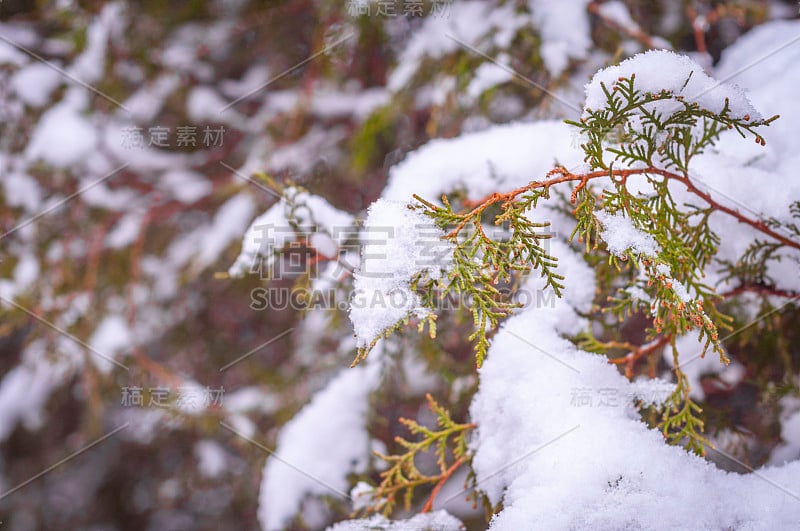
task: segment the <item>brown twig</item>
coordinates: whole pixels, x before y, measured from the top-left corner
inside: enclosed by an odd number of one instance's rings
[[[440,490],[453,474],[466,460],[466,456],[462,456],[454,462],[441,476],[421,511],[423,513],[429,512],[432,510],[433,504]]]
[[[654,352],[671,341],[671,335],[665,335],[648,344],[641,346],[634,346],[627,343],[614,344],[613,346],[625,346],[631,351],[626,356],[619,358],[609,359],[610,363],[618,365],[624,363],[626,364],[625,372],[627,377],[631,378],[633,374],[633,368],[636,361]]]

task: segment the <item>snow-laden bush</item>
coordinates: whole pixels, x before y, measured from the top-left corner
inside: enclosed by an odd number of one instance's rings
[[[355,371],[367,371],[347,385],[340,374],[286,428],[277,448],[342,492],[346,477],[360,480],[350,494],[356,513],[416,514],[413,528],[449,529],[456,524],[430,509],[445,507],[469,517],[470,511],[457,501],[468,495],[485,506],[493,529],[757,529],[796,527],[800,521],[800,462],[762,468],[745,476],[720,470],[703,457],[710,448],[729,457],[704,430],[699,371],[727,374],[738,365],[726,351],[726,340],[759,320],[751,292],[783,305],[796,301],[800,287],[800,186],[792,171],[798,155],[785,149],[800,120],[797,110],[776,106],[770,97],[796,81],[770,75],[771,84],[745,83],[751,91],[713,79],[693,60],[667,51],[650,51],[598,71],[586,86],[584,112],[572,120],[509,124],[427,144],[391,169],[389,183],[360,226],[363,255],[352,276],[336,281],[351,292],[349,316],[355,331]],[[479,380],[465,421],[455,421],[448,409],[428,395],[430,413],[420,412],[422,420],[399,419],[408,432],[397,436],[393,454],[379,447],[372,466],[355,455],[347,462],[310,440],[338,431],[346,448],[366,450],[376,418],[363,408],[369,396],[384,393],[399,371],[412,380],[425,378],[408,364],[436,364],[454,335],[472,343]],[[289,479],[287,462],[270,458],[264,472],[260,521],[268,530],[286,525],[308,495],[322,494],[314,478]],[[757,54],[759,33],[727,52],[719,71],[730,70]],[[332,528],[407,528],[373,516]],[[448,394],[455,403],[462,399],[464,379],[449,379]],[[639,320],[640,341],[625,339],[621,328]],[[798,25],[774,23],[772,31],[794,32]],[[403,330],[409,323],[425,334],[417,339]],[[350,413],[321,420],[333,407]],[[294,500],[266,492],[296,492]],[[779,109],[785,116],[763,117]],[[338,477],[329,467],[339,461]],[[455,311],[444,303],[458,301]]]
[[[795,462],[800,456],[800,310],[797,305],[797,143],[798,29],[793,2],[562,0],[212,2],[85,2],[0,0],[0,67],[2,255],[0,259],[0,443],[0,512],[7,527],[124,527],[132,516],[146,529],[206,526],[335,529],[578,528],[797,528]]]

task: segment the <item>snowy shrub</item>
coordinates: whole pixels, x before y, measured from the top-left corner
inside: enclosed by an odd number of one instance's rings
[[[294,1],[213,0],[209,2],[0,0],[0,521],[8,529],[203,529],[208,528],[442,530],[473,529],[800,529],[800,201],[799,21],[794,0],[568,0]]]
[[[449,501],[467,496],[485,507],[493,529],[744,529],[793,527],[800,519],[798,461],[741,476],[717,469],[702,457],[717,443],[704,432],[704,411],[698,403],[698,364],[720,374],[732,363],[724,341],[739,332],[747,317],[733,302],[748,292],[796,301],[800,280],[796,272],[800,250],[800,204],[789,175],[776,169],[767,175],[762,168],[779,164],[783,154],[742,149],[746,140],[763,149],[779,116],[763,117],[743,89],[713,79],[692,59],[664,50],[642,53],[597,72],[586,86],[583,113],[571,120],[497,126],[425,145],[393,168],[382,197],[370,206],[361,228],[362,254],[349,285],[357,364],[380,368],[384,386],[416,356],[439,368],[455,335],[472,344],[478,381],[466,421],[456,421],[445,406],[428,394],[423,420],[398,419],[407,432],[395,437],[394,453],[379,450],[371,474],[343,467],[361,479],[351,493],[356,515],[430,513],[431,519],[419,527],[441,529],[430,510],[445,507],[470,513]],[[758,188],[769,218],[747,209],[747,196],[731,197],[719,190]],[[796,194],[771,193],[740,167],[753,167],[743,154],[759,159],[758,176]],[[287,428],[286,435],[331,396],[337,377]],[[349,523],[355,528],[396,528],[375,516]],[[271,475],[272,460],[265,470],[265,489],[297,488]],[[283,510],[277,496],[262,496],[261,509],[266,516]],[[280,439],[278,451],[294,452],[303,439],[298,433],[296,440]],[[462,399],[455,379],[445,391],[456,404]],[[361,385],[380,395],[379,380],[363,379]],[[316,451],[305,463],[325,463],[327,451]],[[523,295],[532,293],[550,293],[553,305]],[[410,324],[425,334],[417,339],[403,331]],[[282,525],[269,516],[262,520],[270,530]],[[637,341],[621,330],[638,325]],[[362,430],[376,421],[362,418]],[[360,409],[362,403],[341,406]]]

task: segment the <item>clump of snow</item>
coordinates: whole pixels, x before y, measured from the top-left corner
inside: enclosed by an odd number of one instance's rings
[[[554,76],[561,74],[567,67],[570,59],[584,59],[592,44],[587,7],[589,0],[563,0],[555,3],[549,0],[528,0],[534,24],[539,31],[542,41],[540,52],[545,65],[550,73]]]
[[[173,73],[160,75],[155,81],[145,84],[138,89],[127,99],[123,103],[130,112],[130,117],[137,123],[152,123],[156,118],[159,112],[162,108],[166,100],[180,85],[180,77]]]
[[[26,66],[17,71],[11,78],[11,84],[19,98],[27,104],[36,107],[40,107],[46,104],[49,100],[51,94],[60,84],[62,79],[61,74],[50,66],[37,62]]]
[[[76,164],[87,157],[89,153],[93,151],[98,141],[97,131],[76,109],[73,103],[68,100],[52,107],[44,113],[32,134],[32,138],[27,147],[27,154],[30,159],[41,159],[50,164],[57,167],[69,167]]]
[[[260,64],[256,64],[249,67],[240,80],[225,79],[220,82],[221,90],[225,97],[232,99],[244,97],[264,86],[269,81],[269,69],[266,65]]]
[[[353,510],[356,511],[365,510],[374,503],[374,498],[373,494],[374,488],[373,486],[363,481],[359,481],[350,491],[350,496],[353,501]]]
[[[656,269],[659,274],[664,276],[665,282],[671,284],[671,290],[685,303],[689,303],[693,301],[693,297],[689,294],[688,290],[684,284],[672,278],[670,268],[664,264],[657,264]]]
[[[770,460],[770,464],[782,464],[788,461],[792,461],[800,459],[800,400],[793,397],[784,397],[781,401],[781,405],[783,410],[781,414],[781,442],[773,451]]]
[[[606,242],[609,252],[621,258],[629,249],[640,255],[652,258],[656,257],[661,250],[652,236],[636,228],[630,219],[619,213],[611,213],[604,211],[596,211],[595,216],[602,225],[604,230],[600,233],[600,237]]]
[[[475,70],[475,74],[466,91],[467,95],[472,98],[477,98],[486,91],[496,86],[509,81],[513,78],[513,72],[506,64],[508,60],[508,56],[502,57],[497,57],[497,62],[506,67],[504,68],[495,63],[483,63]]]
[[[365,119],[377,108],[389,103],[389,94],[384,88],[375,88],[361,89],[357,91],[341,91],[322,87],[315,91],[311,103],[311,111],[317,116],[322,118],[331,119],[339,117],[352,116],[357,119]]]
[[[334,164],[337,158],[341,156],[336,145],[348,136],[348,132],[343,126],[323,127],[315,124],[306,134],[299,139],[291,143],[276,147],[269,155],[266,165],[272,172],[292,170],[298,174],[308,174],[312,172],[316,164]]]
[[[385,199],[400,201],[410,201],[414,193],[430,201],[436,201],[443,194],[463,189],[472,200],[499,190],[510,190],[534,180],[544,179],[546,174],[557,162],[571,169],[582,164],[584,154],[573,142],[573,130],[562,122],[553,120],[531,123],[516,123],[498,126],[482,131],[463,135],[452,139],[435,139],[409,155],[400,163],[390,169],[388,183],[382,195]]]
[[[123,4],[119,2],[111,2],[104,6],[99,16],[95,18],[88,28],[86,34],[86,47],[67,70],[69,74],[77,78],[83,83],[89,84],[96,83],[101,79],[104,73],[108,41],[112,31],[121,23]]]
[[[683,283],[672,278],[668,281],[670,282],[672,291],[676,294],[681,301],[685,303],[691,303],[694,299],[690,294],[687,288]]]
[[[210,194],[212,190],[212,186],[208,179],[201,174],[187,169],[175,169],[167,172],[161,177],[159,184],[168,191],[176,199],[183,203],[191,204],[205,197]]]
[[[444,510],[419,514],[407,520],[390,520],[380,515],[375,515],[369,518],[357,520],[351,520],[340,522],[328,528],[328,531],[364,531],[368,530],[383,531],[463,531],[464,527],[462,523]]]
[[[369,436],[365,429],[366,416],[369,408],[369,395],[380,382],[380,365],[374,361],[352,369],[344,369],[290,421],[286,424],[279,435],[275,452],[266,462],[260,490],[258,515],[262,528],[268,531],[285,528],[298,511],[305,496],[335,496],[348,498],[348,474],[364,472],[368,463],[370,446]]]
[[[620,0],[612,0],[598,4],[598,10],[601,15],[612,21],[622,27],[631,30],[640,30],[638,25],[631,15],[625,3]]]
[[[211,440],[199,440],[194,447],[194,453],[198,461],[198,469],[203,476],[210,477],[218,477],[226,470],[227,460],[226,450],[218,442]]]
[[[190,118],[196,123],[209,122],[222,122],[237,126],[241,126],[243,118],[233,109],[228,108],[228,102],[219,95],[215,89],[207,86],[199,86],[192,89],[187,98],[187,111]]]
[[[187,415],[202,415],[207,409],[210,403],[213,398],[207,393],[208,388],[201,385],[200,383],[189,378],[183,377],[173,404],[171,404],[175,411]]]
[[[18,261],[14,268],[12,279],[0,278],[0,297],[9,300],[14,299],[18,294],[23,292],[31,286],[34,281],[38,279],[40,271],[40,264],[35,256],[32,252],[27,251],[19,253]]]
[[[248,195],[240,194],[232,197],[221,206],[215,215],[213,220],[203,236],[202,246],[198,251],[194,261],[194,266],[199,269],[214,262],[230,243],[238,239],[240,234],[244,231],[255,207],[252,199]]]
[[[28,175],[19,173],[12,173],[4,176],[3,182],[4,192],[4,198],[7,205],[13,207],[23,207],[29,212],[37,210],[41,204],[42,198],[42,193],[37,181]]]
[[[27,346],[23,354],[23,361],[5,374],[0,382],[0,441],[5,441],[13,432],[18,422],[30,428],[41,427],[43,410],[50,396],[63,382],[70,370],[72,364],[68,359],[50,360],[44,339],[37,339]]]
[[[447,16],[427,17],[422,25],[409,40],[399,58],[397,67],[392,71],[388,83],[388,88],[393,91],[400,91],[410,82],[425,57],[435,59],[456,51],[465,43],[471,46],[478,45],[483,37],[490,36],[491,41],[501,46],[508,44],[517,30],[527,22],[527,17],[516,14],[512,5],[497,6],[485,1],[463,1],[453,3],[447,6]]]
[[[453,245],[441,239],[444,234],[431,220],[419,211],[414,210],[406,203],[380,199],[370,207],[362,234],[363,247],[361,267],[354,277],[354,295],[351,301],[350,315],[359,347],[365,347],[384,332],[409,315],[426,315],[428,310],[423,308],[418,295],[411,290],[410,283],[415,275],[422,272],[432,279],[438,279],[452,262]]]
[[[6,42],[0,42],[0,64],[9,64],[21,66],[27,63],[28,57],[12,45]]]
[[[601,84],[610,92],[619,78],[629,78],[635,74],[634,86],[638,91],[657,94],[665,90],[670,92],[675,96],[683,96],[687,102],[695,102],[701,107],[719,114],[723,109],[727,98],[731,117],[742,118],[749,115],[749,120],[759,120],[763,117],[753,106],[744,91],[738,87],[720,83],[705,73],[700,65],[689,58],[666,50],[652,50],[635,55],[615,66],[611,66],[596,73],[586,87],[585,109],[598,110],[606,106],[606,97]],[[649,104],[664,113],[674,112],[683,107],[676,102],[656,101]]]
[[[125,215],[117,222],[112,230],[108,234],[105,241],[106,245],[111,248],[118,249],[126,247],[135,241],[139,234],[143,217],[143,213],[132,212]]]
[[[631,382],[630,389],[634,399],[641,401],[644,406],[657,406],[665,403],[675,390],[676,386],[674,383],[663,380],[659,378],[640,378]]]
[[[632,221],[620,213],[611,214],[605,211],[599,211],[594,214],[603,227],[603,231],[599,235],[606,242],[609,252],[618,257],[624,257],[629,248],[642,257],[655,258],[661,251],[660,247],[652,236],[634,227]],[[671,291],[686,304],[694,300],[685,285],[671,276],[671,272],[668,266],[664,264],[658,264],[656,268],[657,272],[665,277],[665,282],[669,283]],[[637,299],[643,301],[647,301],[651,298],[638,286],[633,286],[626,289]]]
[[[629,293],[632,299],[647,303],[651,303],[652,299],[648,293],[638,285],[634,285],[626,288],[625,287],[625,291]]]
[[[246,232],[242,242],[242,250],[234,263],[229,269],[229,275],[239,277],[256,268],[273,262],[277,251],[281,250],[288,244],[295,241],[297,237],[290,219],[299,227],[300,231],[312,231],[315,245],[326,246],[329,253],[335,252],[331,244],[344,242],[355,231],[347,230],[353,223],[353,216],[334,207],[324,199],[318,196],[290,188],[284,192],[284,200],[274,205],[252,222]]]
[[[105,317],[95,330],[88,342],[97,355],[91,355],[90,358],[100,371],[107,375],[112,370],[113,365],[109,359],[116,359],[120,353],[132,350],[133,335],[124,317],[112,314]]]
[[[588,0],[564,0],[558,3],[545,0],[528,0],[529,15],[515,11],[513,3],[497,5],[493,2],[479,1],[469,1],[455,2],[448,6],[447,16],[429,16],[408,42],[399,59],[398,65],[390,76],[388,85],[391,90],[397,91],[406,86],[413,77],[425,57],[436,59],[461,48],[473,53],[469,48],[474,46],[484,52],[492,46],[507,48],[516,33],[525,26],[533,26],[542,38],[540,52],[543,61],[550,74],[558,77],[567,67],[571,59],[584,59],[591,45],[590,28],[587,10]]]
[[[177,423],[165,422],[168,418],[165,410],[157,408],[148,408],[130,407],[118,409],[115,413],[115,418],[118,422],[117,425],[128,423],[128,427],[119,434],[125,439],[130,440],[142,445],[151,444],[156,437],[162,434],[162,429],[165,428],[169,429],[178,425]]]
[[[250,386],[225,394],[223,408],[227,411],[233,413],[240,413],[252,411],[258,411],[267,414],[273,413],[278,409],[280,402],[276,396],[256,386]]]

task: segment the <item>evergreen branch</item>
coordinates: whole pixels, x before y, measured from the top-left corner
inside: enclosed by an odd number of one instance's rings
[[[479,368],[489,348],[488,333],[518,305],[500,300],[494,283],[509,279],[512,272],[537,268],[559,297],[563,288],[563,276],[555,273],[556,258],[549,255],[540,244],[540,240],[550,236],[536,231],[548,225],[532,223],[524,214],[541,198],[548,198],[551,186],[570,182],[575,183],[570,199],[574,205],[578,223],[572,235],[578,234],[589,250],[590,241],[602,229],[594,216],[595,198],[588,188],[589,181],[607,177],[617,188],[616,192],[603,192],[606,203],[643,218],[648,226],[661,228],[654,235],[670,255],[670,262],[691,265],[681,282],[697,293],[700,300],[712,301],[717,296],[714,291],[700,282],[698,274],[710,259],[719,240],[708,226],[707,221],[712,212],[722,212],[770,236],[784,245],[800,249],[799,243],[775,231],[770,225],[759,219],[753,219],[716,201],[710,194],[696,187],[688,176],[652,166],[642,168],[620,169],[609,168],[575,175],[561,166],[549,171],[546,178],[504,193],[496,192],[469,204],[470,209],[463,213],[455,212],[444,197],[444,206],[437,206],[415,195],[427,213],[441,226],[454,226],[445,237],[455,243],[454,264],[449,288],[470,295],[473,301],[471,311],[476,330],[468,339],[475,341],[476,363]],[[687,305],[672,293],[661,297],[661,306],[655,309],[662,314],[654,322],[656,333],[681,333],[694,326],[706,332],[716,351],[722,352],[717,344],[718,336],[713,321],[704,313],[702,306]],[[680,182],[710,206],[682,214],[672,199],[666,183],[670,180]],[[483,226],[483,214],[496,204],[501,210],[494,223],[508,223],[512,229],[511,238],[503,243],[486,236]],[[641,174],[649,179],[659,192],[645,201],[634,197],[625,190],[628,177]],[[713,304],[706,304],[712,317],[724,324],[727,319]],[[672,330],[665,330],[664,326],[673,320]],[[462,235],[468,226],[472,229],[470,235]],[[699,214],[700,221],[691,218]],[[656,182],[655,175],[664,179]]]
[[[447,233],[443,238],[454,244],[453,264],[447,288],[470,296],[474,331],[468,339],[475,342],[476,361],[479,368],[489,349],[488,334],[518,305],[501,299],[494,284],[510,281],[514,275],[537,269],[557,296],[561,296],[564,277],[556,273],[557,258],[550,255],[540,242],[550,236],[540,230],[549,224],[532,222],[526,214],[542,199],[548,199],[551,186],[574,182],[570,199],[578,222],[570,238],[578,235],[588,251],[603,228],[594,214],[598,201],[587,184],[594,179],[608,178],[614,187],[600,195],[605,211],[629,217],[634,226],[652,236],[660,249],[658,257],[639,256],[630,249],[608,261],[619,269],[619,260],[637,263],[648,275],[647,287],[656,293],[649,310],[653,318],[653,328],[648,331],[654,350],[689,329],[697,329],[706,350],[711,344],[723,362],[727,362],[719,343],[717,324],[727,326],[731,319],[720,312],[713,303],[722,297],[702,282],[703,270],[716,253],[719,240],[707,223],[712,212],[722,212],[770,237],[777,242],[765,246],[768,255],[784,245],[800,250],[800,243],[776,231],[780,224],[771,220],[754,219],[715,200],[710,193],[697,187],[688,174],[689,161],[717,141],[724,130],[733,128],[743,137],[750,133],[761,146],[766,142],[754,129],[768,125],[778,117],[753,120],[748,115],[733,118],[727,98],[720,111],[713,112],[670,91],[642,92],[636,88],[635,75],[620,78],[609,87],[601,83],[606,105],[598,110],[587,109],[579,122],[572,122],[589,140],[581,145],[593,170],[577,175],[560,166],[550,171],[545,178],[507,192],[494,192],[479,200],[463,202],[464,211],[454,211],[445,195],[441,207],[414,195],[424,213]],[[669,181],[678,182],[709,206],[701,208],[686,204],[688,211],[678,207],[669,190]],[[648,197],[635,196],[627,190],[627,178],[636,175],[644,176],[656,191]],[[508,237],[501,240],[490,238],[484,228],[484,217],[495,206],[501,213],[494,215],[494,224],[508,227]],[[609,309],[619,316],[634,311],[634,299],[622,297]],[[630,349],[626,362],[626,373],[632,374],[634,362],[651,351],[643,347]],[[611,153],[618,161],[642,167],[617,169],[603,160],[603,153]],[[423,300],[433,300],[429,294],[423,294]],[[762,285],[763,275],[754,278]],[[665,107],[664,101],[675,103]]]
[[[702,435],[704,423],[699,416],[702,412],[702,408],[693,401],[690,395],[691,388],[687,377],[680,368],[679,361],[679,356],[673,337],[670,342],[672,347],[674,368],[677,380],[676,389],[667,401],[660,424],[664,436],[670,444],[685,442],[687,448],[699,455],[705,456],[705,447],[709,441]]]
[[[689,177],[656,167],[652,167],[625,169],[598,170],[581,174],[573,174],[563,167],[556,167],[547,174],[548,179],[533,182],[505,193],[494,193],[475,202],[479,205],[471,212],[482,211],[492,204],[513,202],[515,198],[529,191],[540,189],[546,190],[555,185],[568,182],[581,182],[604,178],[619,179],[624,183],[631,175],[643,175],[647,176],[658,175],[667,179],[680,182],[686,186],[688,191],[701,198],[715,211],[723,212],[740,222],[746,224],[778,241],[787,246],[800,250],[800,242],[792,240],[775,231],[766,223],[759,219],[753,219],[732,208],[727,207],[717,201],[708,193],[698,188]]]
[[[399,421],[407,427],[411,433],[423,437],[418,441],[410,441],[398,436],[394,440],[406,451],[397,455],[385,455],[375,452],[378,457],[391,464],[390,468],[380,473],[381,483],[372,491],[373,503],[364,510],[368,513],[382,512],[388,516],[396,507],[401,495],[404,509],[409,510],[417,487],[428,485],[435,485],[423,507],[422,512],[430,511],[435,500],[442,487],[462,465],[469,462],[471,458],[468,453],[466,434],[477,426],[471,423],[460,424],[453,421],[448,411],[427,394],[428,408],[436,415],[438,429],[429,429],[410,419],[400,418]],[[420,472],[415,463],[415,457],[432,449],[437,459],[438,473],[429,475]],[[449,463],[448,455],[452,455],[452,463]]]
[[[463,213],[455,212],[446,197],[442,197],[442,206],[435,205],[415,195],[424,212],[440,227],[448,231],[443,238],[452,242],[454,247],[452,268],[448,275],[449,282],[446,289],[467,295],[471,301],[470,309],[475,330],[468,338],[474,342],[477,367],[481,366],[489,347],[488,334],[499,326],[500,321],[520,305],[505,298],[495,286],[501,282],[510,282],[517,276],[537,269],[545,280],[545,287],[551,287],[557,296],[561,296],[564,277],[556,273],[557,258],[549,254],[543,243],[553,236],[546,231],[550,222],[534,222],[527,216],[528,211],[535,207],[540,198],[549,198],[547,190],[532,190],[500,205],[502,211],[494,216],[494,225],[504,227],[500,238],[489,237],[484,227],[484,214],[495,202],[486,202]]]

